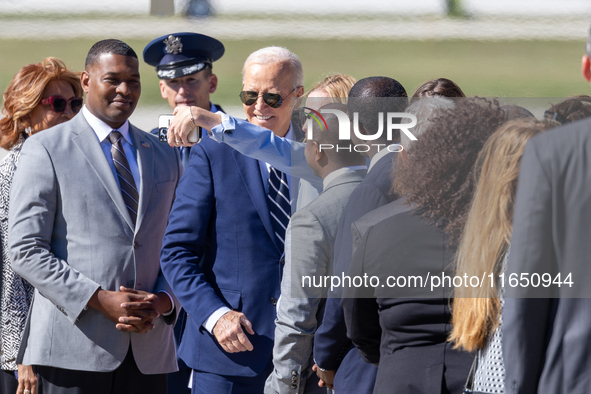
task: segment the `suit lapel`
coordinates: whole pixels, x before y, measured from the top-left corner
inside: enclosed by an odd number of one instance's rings
[[[300,183],[298,178],[292,176],[291,179],[289,190],[290,194],[290,200],[291,212],[292,214],[296,212],[297,203],[299,195],[299,189]]]
[[[72,121],[73,130],[72,131],[74,135],[72,139],[73,142],[85,157],[87,161],[94,171],[128,225],[133,230],[134,227],[126,207],[118,185],[115,179],[112,171],[94,131],[86,121],[81,111]]]
[[[137,230],[141,227],[142,220],[146,213],[147,207],[150,200],[153,182],[154,173],[154,152],[150,145],[150,141],[145,136],[144,138],[147,142],[142,140],[142,132],[134,126],[130,124],[129,132],[134,147],[137,153],[137,161],[139,169],[141,182],[140,191],[140,197],[136,227]]]
[[[248,158],[239,153],[238,151],[232,150],[232,154],[236,162],[240,174],[245,184],[251,199],[256,209],[267,232],[280,252],[283,252],[283,249],[279,243],[275,234],[271,220],[269,208],[267,204],[267,197],[261,176],[259,162],[253,159]]]

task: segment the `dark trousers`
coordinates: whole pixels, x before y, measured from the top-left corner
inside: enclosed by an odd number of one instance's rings
[[[18,381],[15,376],[15,372],[6,370],[0,370],[0,394],[15,394],[18,387]]]
[[[188,386],[191,375],[191,369],[177,356],[179,371],[167,375],[167,384],[168,392],[172,394],[190,394],[191,390]],[[178,354],[178,350],[184,329],[186,323],[187,315],[184,309],[182,307],[178,314],[177,321],[174,327],[175,346]],[[190,149],[184,148],[186,150]]]
[[[218,375],[201,371],[193,370],[193,383],[192,394],[259,394],[263,393],[266,379],[273,370],[273,364],[271,359],[264,371],[255,377],[246,377]]]
[[[166,374],[144,375],[138,369],[130,348],[122,364],[115,370],[111,372],[101,372],[79,371],[43,366],[34,366],[38,381],[38,394],[162,394],[166,394]]]

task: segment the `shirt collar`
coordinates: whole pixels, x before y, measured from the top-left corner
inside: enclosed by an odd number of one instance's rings
[[[291,123],[290,122],[290,127],[287,133],[284,138],[287,140],[291,140],[291,139],[293,135],[293,128]],[[267,171],[270,171],[271,164],[267,163],[265,163],[266,165]]]
[[[378,161],[389,153],[394,153],[400,150],[399,149],[400,144],[395,143],[387,146],[382,149],[371,159],[370,164],[368,168],[368,172],[371,171],[371,170]],[[393,146],[397,148],[398,149],[391,151],[387,149],[390,147]]]
[[[293,134],[293,127],[291,122],[290,121],[290,125],[289,129],[284,138],[287,140],[292,140]]]
[[[100,142],[104,141],[114,129],[98,118],[89,111],[86,106],[83,106],[82,111],[83,115],[96,134]],[[127,119],[124,124],[117,129],[121,134],[124,139],[132,146],[134,145],[131,141],[129,131],[129,122]]]
[[[357,165],[359,166],[354,166],[344,167],[334,171],[330,173],[324,178],[323,183],[323,190],[325,190],[331,182],[341,175],[351,172],[365,170],[367,169],[367,166],[363,165]]]

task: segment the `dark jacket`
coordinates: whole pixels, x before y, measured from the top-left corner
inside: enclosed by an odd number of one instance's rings
[[[456,250],[441,227],[422,217],[420,210],[414,210],[400,199],[370,213],[353,224],[353,254],[348,276],[378,276],[380,285],[345,289],[342,301],[348,335],[368,363],[379,363],[374,393],[423,393],[427,394],[444,393],[461,393],[475,355],[453,349],[447,338],[451,329],[450,288],[436,288],[431,293],[429,276],[444,274],[453,277],[453,258]],[[424,288],[410,277],[421,277],[428,284]],[[404,282],[392,282],[391,277],[404,278]]]

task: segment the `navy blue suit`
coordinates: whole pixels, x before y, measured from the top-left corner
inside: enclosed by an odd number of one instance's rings
[[[192,147],[190,161],[179,184],[163,243],[161,258],[162,269],[188,316],[179,351],[180,358],[190,367],[196,370],[221,375],[248,377],[259,375],[269,364],[272,354],[276,310],[275,305],[280,293],[282,249],[275,238],[258,161],[244,156],[227,145],[218,143],[209,138],[204,138],[201,143]],[[223,306],[242,312],[252,323],[255,335],[247,334],[254,347],[254,351],[229,354],[225,352],[214,337],[202,326],[209,316]]]
[[[187,367],[183,361],[180,359],[178,360],[179,371],[168,375],[167,380],[168,392],[174,392],[178,394],[186,393],[187,394],[192,391],[187,387],[191,374],[191,369]],[[182,335],[187,318],[185,310],[182,307],[178,314],[177,321],[174,327],[174,335],[177,352],[180,345]],[[180,154],[183,167],[184,169],[188,164],[191,147],[185,147],[183,148],[177,148]],[[224,111],[221,106],[209,103],[213,112]],[[151,130],[151,134],[158,136],[159,132],[159,128],[155,128]]]
[[[347,335],[343,311],[340,305],[341,292],[334,292],[327,300],[322,324],[316,332],[314,342],[314,360],[322,368],[330,370],[337,370],[334,383],[336,392],[372,393],[377,372],[377,368],[363,360]],[[352,241],[351,224],[367,213],[387,204],[396,198],[389,193],[392,186],[392,173],[395,163],[396,157],[395,153],[389,153],[378,161],[351,195],[340,222],[335,243],[334,268],[334,275],[340,276],[348,271],[352,255]]]

